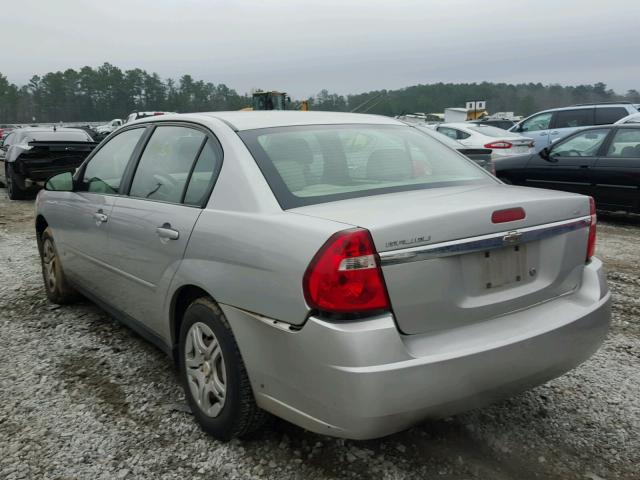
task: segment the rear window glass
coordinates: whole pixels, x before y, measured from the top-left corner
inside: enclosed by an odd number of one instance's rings
[[[81,130],[73,130],[69,131],[31,132],[26,133],[23,141],[25,143],[33,141],[69,141],[88,142],[92,142],[92,140],[87,133]]]
[[[353,125],[323,126],[314,125],[250,130],[238,133],[253,155],[283,209],[344,199],[411,190],[468,184],[492,183],[493,179],[481,169],[448,147],[408,126]]]

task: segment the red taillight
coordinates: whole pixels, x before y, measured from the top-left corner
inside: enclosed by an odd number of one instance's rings
[[[484,145],[484,148],[491,149],[508,149],[512,148],[513,145],[509,142],[505,141],[498,141],[494,142],[488,143]]]
[[[164,115],[164,112],[154,112],[153,116],[157,116]]]
[[[491,219],[492,223],[503,223],[515,221],[524,219],[526,216],[524,209],[520,207],[516,207],[507,209],[495,211],[492,214]]]
[[[596,243],[596,226],[597,222],[595,200],[591,197],[589,197],[590,210],[590,214],[591,220],[589,228],[588,242],[586,259],[588,262],[595,253]]]
[[[306,301],[311,308],[329,312],[342,313],[352,313],[379,310],[388,310],[390,306],[378,256],[369,231],[364,229],[353,229],[336,233],[324,244],[314,257],[304,275],[303,286]]]

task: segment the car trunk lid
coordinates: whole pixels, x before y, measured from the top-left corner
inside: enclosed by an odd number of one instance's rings
[[[405,335],[452,328],[485,320],[540,303],[573,291],[579,284],[585,260],[588,236],[589,204],[586,197],[553,191],[496,185],[450,187],[360,198],[296,208],[288,211],[328,219],[369,230],[381,258],[382,268],[392,307],[399,328]],[[524,209],[526,218],[506,223],[492,223],[492,214],[497,211],[518,207]]]

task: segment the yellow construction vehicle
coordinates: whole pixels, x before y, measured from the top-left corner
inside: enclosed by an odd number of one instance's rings
[[[285,110],[287,103],[290,103],[290,99],[284,92],[272,91],[255,91],[252,96],[252,110]]]
[[[286,110],[287,105],[291,103],[291,99],[285,92],[273,91],[264,91],[258,90],[252,94],[252,106],[242,109],[245,110]],[[305,111],[309,110],[309,101],[301,101],[300,110]]]

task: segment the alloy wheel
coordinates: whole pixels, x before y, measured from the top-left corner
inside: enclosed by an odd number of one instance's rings
[[[184,349],[186,374],[189,387],[193,397],[201,411],[209,417],[218,417],[225,403],[226,395],[226,376],[225,363],[219,343],[211,328],[202,322],[196,322],[189,329],[186,336]]]
[[[43,256],[44,274],[46,286],[51,292],[55,291],[57,285],[56,270],[57,257],[53,243],[50,238],[45,238],[43,245]]]

